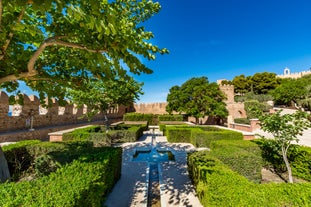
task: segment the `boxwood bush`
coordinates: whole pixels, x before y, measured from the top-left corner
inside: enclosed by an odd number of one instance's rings
[[[0,206],[101,206],[103,199],[112,188],[115,182],[119,179],[121,170],[121,164],[122,148],[110,148],[104,147],[96,148],[90,147],[87,144],[71,143],[70,148],[76,145],[77,149],[71,149],[72,154],[65,150],[66,146],[61,151],[52,151],[48,153],[53,160],[57,162],[57,153],[67,152],[67,156],[71,154],[71,161],[64,164],[54,172],[50,173],[49,175],[40,177],[33,181],[26,181],[15,183],[11,182],[2,184],[0,186]],[[64,144],[51,143],[51,145],[56,145],[55,149]],[[34,150],[38,152],[38,149]],[[66,154],[62,154],[64,157]]]
[[[233,170],[237,172],[245,177],[249,180],[257,183],[261,183],[261,170],[263,167],[263,160],[261,156],[261,151],[259,146],[255,143],[250,141],[244,140],[222,140],[211,143],[210,154],[217,158],[227,165]]]
[[[137,141],[143,134],[143,131],[147,129],[147,125],[133,125],[119,124],[121,125],[113,126],[106,134],[106,128],[103,126],[96,126],[86,127],[88,128],[77,129],[71,132],[63,134],[63,141],[88,141],[93,142],[94,146],[109,146],[114,143],[133,142]]]
[[[186,126],[182,125],[178,126],[170,126],[166,125],[168,126],[162,127],[161,128],[165,130],[165,135],[166,135],[169,142],[187,142],[192,144],[197,147],[210,147],[210,143],[217,140],[242,140],[243,138],[243,134],[241,133],[229,130],[222,129],[214,127],[208,127]]]
[[[179,114],[175,114],[169,115],[170,114],[167,114],[163,115],[159,115],[158,118],[159,122],[164,121],[183,121],[184,119],[183,115]]]
[[[158,123],[158,115],[153,114],[149,114],[133,113],[125,113],[123,117],[123,121],[148,121],[148,125],[157,125]]]
[[[207,151],[203,151],[199,152],[195,152],[188,157],[188,167],[190,175],[196,188],[197,194],[203,206],[253,206],[257,207],[266,206],[311,206],[311,183],[288,184],[286,183],[277,184],[273,183],[265,184],[257,184],[249,181],[244,177],[233,171],[219,160],[213,156]]]

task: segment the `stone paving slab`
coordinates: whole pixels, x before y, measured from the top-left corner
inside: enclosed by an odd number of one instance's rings
[[[187,164],[182,162],[164,162],[160,164],[159,176],[160,180],[161,206],[164,207],[174,207],[178,206],[178,207],[182,206],[189,207],[200,207],[202,206],[199,200],[196,195],[196,193],[189,177],[187,169]]]
[[[121,177],[114,187],[112,191],[108,196],[106,201],[103,206],[112,207],[125,207],[129,206],[142,207],[147,207],[147,196],[148,184],[146,180],[149,176],[148,162],[127,162],[122,164],[122,168]]]

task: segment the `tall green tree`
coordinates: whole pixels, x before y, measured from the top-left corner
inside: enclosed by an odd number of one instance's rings
[[[266,114],[259,116],[260,123],[263,130],[272,134],[273,135],[277,145],[276,147],[279,147],[280,154],[282,155],[285,164],[288,172],[288,178],[289,183],[293,183],[292,170],[287,155],[288,150],[290,146],[293,142],[298,142],[299,140],[297,136],[302,134],[303,131],[311,127],[311,123],[308,119],[310,115],[304,112],[298,111],[293,114],[286,114],[282,115],[281,112],[283,111],[278,111],[273,114]]]
[[[173,86],[170,91],[167,97],[168,104],[166,109],[170,114],[174,111],[181,113],[185,113],[196,118],[196,123],[198,123],[198,118],[206,116],[212,116],[218,118],[218,119],[226,117],[228,114],[225,103],[222,101],[226,99],[224,94],[220,91],[219,86],[215,83],[209,83],[208,78],[206,77],[200,77],[198,78],[192,78],[184,83],[180,86]]]
[[[243,95],[246,93],[251,91],[251,84],[249,80],[250,79],[244,76],[246,75],[238,75],[240,76],[235,76],[233,80],[232,81],[233,86],[234,84],[234,89],[235,93],[237,93]]]
[[[285,79],[287,80],[283,80],[281,84],[274,90],[271,93],[272,97],[273,95],[274,101],[278,104],[283,104],[289,106],[290,106],[295,103],[301,98],[304,97],[304,96],[306,92],[305,88],[302,82],[295,79]]]
[[[275,73],[265,72],[261,72],[263,73],[257,73],[253,75],[251,79],[251,83],[252,91],[256,94],[266,94],[271,90],[275,89],[279,84],[279,79],[277,78]]]
[[[4,88],[9,92],[17,91],[19,84],[18,80],[23,81],[32,89],[39,92],[40,100],[44,100],[45,97],[55,97],[61,100],[66,98],[67,88],[82,90],[87,89],[90,82],[96,80],[110,80],[116,73],[121,78],[126,78],[128,72],[135,74],[145,73],[149,74],[153,72],[140,59],[154,60],[157,54],[169,53],[167,49],[158,47],[150,42],[154,36],[152,32],[145,30],[143,23],[160,11],[160,4],[151,0],[91,0],[87,1],[77,0],[47,0],[43,1],[35,0],[0,0],[0,88]],[[2,151],[0,146],[0,156]]]

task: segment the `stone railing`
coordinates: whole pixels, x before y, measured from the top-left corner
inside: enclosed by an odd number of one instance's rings
[[[253,132],[257,130],[258,129],[260,129],[259,120],[257,119],[251,119],[250,121],[250,125],[234,123],[230,123],[228,124],[228,128],[230,128],[242,131],[249,132]]]

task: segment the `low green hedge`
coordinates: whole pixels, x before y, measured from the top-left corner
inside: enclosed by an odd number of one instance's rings
[[[149,114],[133,113],[125,113],[123,117],[123,121],[148,121],[148,125],[157,125],[158,123],[158,115],[154,114]]]
[[[202,151],[200,152],[196,152],[188,156],[188,165],[189,173],[195,186],[200,201],[203,206],[253,206],[257,207],[266,206],[311,206],[311,183],[288,184],[284,183],[280,184],[268,183],[270,184],[257,184],[249,181],[244,177],[233,171],[219,160],[206,151]]]
[[[235,120],[234,118],[234,123],[241,124],[250,125],[250,120],[246,118],[236,118]]]
[[[88,141],[93,142],[94,146],[98,147],[99,146],[109,146],[113,143],[134,142],[138,140],[143,134],[143,131],[147,129],[147,125],[129,125],[121,124],[119,127],[119,125],[112,127],[106,134],[106,128],[102,126],[95,126],[79,129],[77,129],[72,132],[63,134],[63,141]]]
[[[184,119],[183,115],[179,114],[175,114],[171,115],[167,114],[165,115],[159,115],[158,118],[159,122],[164,121],[183,121]]]
[[[172,127],[166,127],[166,133],[167,139],[169,142],[178,143],[190,143],[191,141],[191,131],[190,127],[189,129],[182,127],[184,128]]]
[[[185,142],[190,143],[197,147],[210,147],[211,142],[219,140],[243,140],[243,134],[241,133],[229,130],[222,129],[215,127],[207,126],[209,127],[186,126],[182,125],[178,126],[170,126],[166,125],[164,128],[162,125],[160,126],[164,131],[165,129],[165,135],[166,135],[169,142]]]
[[[6,207],[7,206],[81,206],[101,206],[105,195],[111,190],[115,182],[119,179],[121,170],[121,162],[122,148],[93,148],[93,150],[86,153],[82,153],[79,157],[72,162],[60,168],[55,172],[31,182],[6,183],[0,185],[0,206]]]
[[[210,154],[217,158],[227,165],[233,170],[237,172],[245,177],[249,180],[260,184],[262,178],[261,175],[261,171],[263,167],[263,160],[261,156],[261,150],[259,146],[255,143],[250,141],[244,140],[222,140],[211,143]]]

